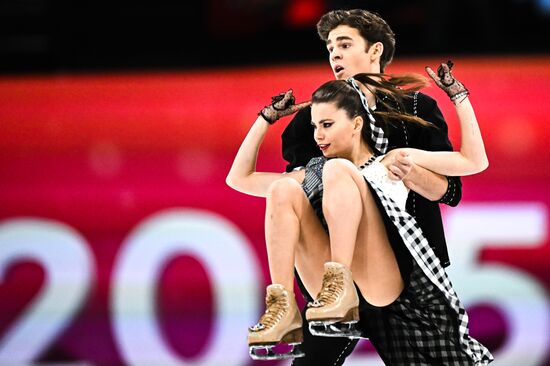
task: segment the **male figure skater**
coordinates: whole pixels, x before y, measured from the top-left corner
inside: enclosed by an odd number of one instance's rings
[[[384,72],[385,68],[392,60],[395,48],[395,40],[394,33],[386,22],[377,14],[364,10],[356,9],[331,11],[323,16],[317,24],[317,29],[320,37],[326,44],[329,55],[329,62],[336,79],[345,79],[359,73],[377,73]],[[402,180],[411,191],[407,201],[407,211],[415,217],[442,264],[449,266],[449,260],[444,236],[439,203],[456,206],[461,198],[461,182],[459,178],[441,176],[408,162],[404,157],[397,156],[389,169],[391,178]],[[430,97],[421,93],[415,93],[404,103],[406,112],[417,116],[434,124],[435,128],[423,128],[403,122],[401,124],[388,126],[389,149],[401,147],[410,147],[433,151],[451,151],[452,147],[447,134],[447,125],[435,101]],[[321,151],[314,140],[310,108],[305,108],[296,115],[282,134],[283,156],[288,162],[286,170],[290,171],[305,166],[311,158],[321,155]],[[306,357],[294,359],[293,365],[342,365],[358,343],[358,339],[318,337],[311,335],[306,321],[304,324],[304,341],[301,345]],[[375,308],[362,306],[361,311],[361,321],[359,325],[365,337],[370,337],[371,326],[381,319],[386,308]],[[375,91],[364,90],[370,107],[380,110],[384,109],[383,103],[393,103],[377,96]],[[382,359],[389,364],[385,353],[389,352],[387,345],[373,342]],[[301,290],[308,301],[312,301],[315,294],[308,294],[296,273]]]

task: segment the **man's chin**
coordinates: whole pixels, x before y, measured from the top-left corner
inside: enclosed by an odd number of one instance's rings
[[[342,73],[338,75],[335,74],[335,79],[338,80],[345,80],[349,77],[344,73]]]

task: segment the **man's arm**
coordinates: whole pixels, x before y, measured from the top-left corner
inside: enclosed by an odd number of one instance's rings
[[[395,180],[402,179],[406,186],[410,189],[429,200],[436,201],[452,206],[456,206],[461,201],[462,185],[459,177],[449,177],[434,173],[413,163],[408,165],[405,159],[393,159],[388,166],[389,174],[390,178]],[[434,127],[419,127],[411,129],[411,147],[432,151],[452,151],[453,149],[448,136],[448,128],[443,116],[434,99],[424,94],[418,93],[416,101],[410,101],[411,105],[411,110],[416,109],[416,115],[423,119],[432,123]]]
[[[414,163],[400,148],[387,154],[384,160],[389,159],[387,167],[389,178],[393,180],[402,180],[406,187],[419,194],[429,200],[434,201],[440,200],[445,194],[448,188],[448,181],[445,176],[435,173]]]
[[[460,203],[462,191],[462,184],[459,177],[449,177],[437,174],[411,162],[410,167],[405,166],[408,164],[402,162],[389,167],[391,179],[399,179],[395,173],[397,168],[403,175],[403,182],[408,188],[429,200],[441,203],[454,207]],[[404,173],[406,170],[408,173]]]
[[[448,188],[448,181],[446,177],[433,172],[413,163],[410,168],[410,170],[403,179],[404,184],[410,189],[431,201],[438,201],[444,196]]]

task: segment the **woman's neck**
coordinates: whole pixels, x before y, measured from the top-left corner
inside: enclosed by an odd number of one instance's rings
[[[351,152],[350,161],[352,161],[352,163],[358,167],[364,164],[367,160],[375,154],[373,152],[369,145],[362,140],[361,141],[361,142],[356,149]]]

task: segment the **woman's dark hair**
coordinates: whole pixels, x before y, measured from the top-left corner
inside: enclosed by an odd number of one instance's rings
[[[382,74],[365,73],[355,75],[354,79],[372,91],[376,90],[378,110],[371,111],[378,125],[386,131],[388,123],[397,123],[401,121],[419,124],[425,126],[433,126],[432,124],[416,116],[406,113],[403,101],[411,96],[411,91],[416,91],[428,85],[427,79],[421,75],[415,74],[397,75],[397,76]],[[312,95],[312,104],[334,102],[338,108],[345,110],[349,118],[360,116],[364,119],[362,134],[364,140],[371,144],[370,134],[371,130],[368,115],[357,92],[350,83],[344,80],[332,80],[320,86]]]
[[[341,25],[345,25],[357,29],[367,44],[367,50],[374,43],[381,42],[384,46],[380,61],[380,69],[383,73],[386,66],[391,63],[395,50],[395,35],[385,20],[376,13],[361,9],[354,9],[350,10],[337,10],[331,11],[322,16],[317,24],[317,30],[320,38],[326,43],[328,35],[332,30]]]

